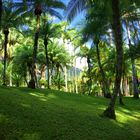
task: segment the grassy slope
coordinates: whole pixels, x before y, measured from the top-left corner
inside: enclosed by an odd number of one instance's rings
[[[103,111],[108,103],[109,100],[103,98],[99,98],[70,94],[66,94],[56,91],[52,91],[40,90],[32,90],[24,88],[0,88],[0,140],[55,140],[126,140],[136,140],[140,139],[140,100],[136,100],[129,98],[125,98],[125,102],[126,106],[122,108],[123,107],[117,107],[117,121],[106,119],[108,118],[101,118],[100,115]]]

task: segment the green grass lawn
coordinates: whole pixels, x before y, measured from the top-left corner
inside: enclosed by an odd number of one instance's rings
[[[140,100],[135,100],[131,98],[124,98],[125,105],[126,106],[122,107],[117,104],[117,119],[116,121],[105,118],[99,117],[108,104],[109,100],[99,97],[95,97],[83,96],[74,94],[64,93],[56,91],[41,90],[33,90],[25,88],[6,88],[0,87],[0,140],[140,140]]]

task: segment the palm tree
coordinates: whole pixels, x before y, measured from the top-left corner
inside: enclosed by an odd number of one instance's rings
[[[3,11],[2,20],[1,24],[4,36],[4,65],[3,80],[3,85],[6,85],[6,67],[7,63],[6,65],[7,61],[6,63],[7,57],[7,51],[8,37],[10,29],[11,28],[19,29],[18,28],[19,26],[22,21],[22,17],[23,18],[25,13],[24,12],[25,9],[24,8],[20,9],[13,9],[13,4],[9,3],[5,3],[5,5],[3,7]]]
[[[29,4],[33,5],[34,13],[36,17],[37,25],[36,24],[36,29],[34,41],[33,59],[32,57],[33,61],[32,68],[33,74],[31,78],[31,80],[29,86],[29,87],[34,88],[36,87],[37,83],[36,75],[35,71],[35,67],[37,55],[38,43],[40,28],[40,17],[42,13],[48,12],[50,14],[59,18],[61,18],[61,16],[58,12],[53,9],[55,8],[60,9],[64,9],[65,7],[65,6],[61,1],[57,0],[45,0],[39,1],[41,0],[37,0],[29,1],[31,0],[27,0],[25,1],[29,2]],[[32,11],[32,8],[31,9]]]
[[[86,58],[87,60],[88,68],[87,72],[88,70],[87,74],[89,79],[88,82],[88,86],[89,84],[88,89],[88,95],[92,94],[91,93],[92,80],[91,71],[92,71],[91,60],[93,52],[93,50],[91,47],[90,50],[87,46],[81,45],[80,48],[80,50],[76,55],[82,58]]]
[[[114,35],[116,47],[116,61],[117,65],[116,66],[116,70],[115,85],[112,98],[108,107],[104,112],[104,116],[114,119],[116,118],[115,111],[115,104],[117,96],[120,91],[120,86],[122,74],[123,66],[122,68],[123,62],[123,49],[122,44],[123,46],[122,37],[122,30],[120,18],[121,18],[120,11],[120,5],[119,0],[112,0],[112,4],[111,2],[112,8],[112,15],[113,13],[112,22],[112,27]]]
[[[109,18],[107,14],[103,14],[104,10],[104,6],[103,8],[97,5],[98,6],[93,7],[93,8],[88,10],[88,14],[86,18],[86,24],[84,25],[84,29],[82,29],[83,34],[84,38],[85,41],[92,40],[93,40],[92,48],[94,46],[96,47],[96,51],[98,64],[102,78],[102,83],[104,96],[108,98],[110,98],[111,97],[110,92],[109,86],[105,71],[104,70],[101,63],[100,53],[100,49],[99,46],[105,46],[100,44],[102,44],[102,38],[106,33],[107,35],[107,31],[110,27]]]
[[[48,49],[48,44],[52,42],[51,39],[54,38],[52,39],[56,38],[60,38],[61,34],[60,36],[60,32],[62,32],[61,27],[62,29],[62,26],[58,24],[52,24],[52,22],[47,20],[47,19],[44,15],[43,23],[43,27],[42,25],[41,30],[40,32],[42,37],[44,41],[45,53],[46,58],[47,74],[48,74],[47,79],[48,77],[47,81],[48,83],[47,85],[49,90],[50,86],[50,79],[49,64]]]
[[[110,103],[108,107],[104,112],[104,116],[115,119],[116,118],[115,113],[115,104],[117,96],[120,90],[120,85],[122,73],[122,68],[123,56],[122,39],[122,32],[120,18],[121,17],[120,12],[120,5],[119,0],[112,0],[110,4],[110,1],[106,1],[108,2],[108,4],[104,1],[103,0],[100,4],[100,1],[95,2],[88,0],[90,1],[80,0],[75,0],[77,1],[71,0],[69,3],[68,8],[71,10],[68,10],[68,19],[72,20],[71,19],[78,13],[76,12],[83,10],[86,6],[90,8],[91,8],[91,6],[97,6],[98,3],[100,5],[106,7],[106,5],[111,5],[112,6],[105,8],[109,10],[110,13],[110,10],[112,14],[108,13],[110,20],[112,24],[112,28],[114,35],[116,47],[116,51],[117,59],[116,57],[117,62],[116,69],[116,74],[115,85],[112,98]],[[87,6],[90,2],[90,7],[89,5]],[[106,10],[104,13],[107,12]]]
[[[103,87],[103,91],[104,95],[106,98],[110,98],[111,97],[110,93],[109,84],[105,73],[102,66],[101,61],[100,54],[99,45],[100,41],[98,40],[97,39],[96,45],[96,49],[97,57],[98,65],[100,69],[100,72],[102,76]]]
[[[57,82],[58,89],[60,89],[61,85],[60,86],[61,76],[61,72],[62,72],[65,70],[62,68],[67,67],[68,69],[70,62],[71,58],[69,54],[64,47],[63,44],[59,44],[57,40],[56,42],[54,41],[53,41],[54,43],[49,44],[48,47],[48,55],[52,69],[51,67],[52,70],[55,69],[56,69],[56,77],[58,81]]]
[[[21,79],[25,79],[24,80],[27,85],[28,87],[29,85],[27,78],[28,72],[31,76],[32,72],[32,68],[31,70],[32,62],[32,48],[29,46],[23,44],[21,45],[19,44],[15,50],[13,57],[12,66],[13,73],[11,74],[13,75],[17,77],[17,76],[23,78]]]

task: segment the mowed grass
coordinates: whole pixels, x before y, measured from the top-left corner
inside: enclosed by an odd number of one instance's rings
[[[132,98],[124,98],[125,105],[126,106],[122,107],[117,104],[117,119],[116,121],[105,118],[103,118],[100,116],[108,104],[109,100],[99,97],[95,97],[85,96],[67,93],[60,92],[51,90],[40,90],[42,89],[33,90],[25,88],[18,88],[0,87],[0,140],[140,140],[140,100],[135,100]]]

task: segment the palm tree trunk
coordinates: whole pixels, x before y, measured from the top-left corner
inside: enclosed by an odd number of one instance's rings
[[[6,67],[7,63],[6,65],[7,57],[7,50],[8,38],[9,30],[8,29],[4,29],[5,40],[4,45],[4,64],[3,77],[3,85],[6,86]]]
[[[123,100],[123,79],[121,79],[120,89],[119,94],[119,103],[120,105],[124,105]]]
[[[126,78],[125,82],[126,90],[126,94],[127,92],[126,96],[130,95],[130,91],[129,82],[129,78]]]
[[[88,84],[88,95],[92,94],[91,93],[92,82],[91,71],[90,58],[90,56],[87,57],[88,71],[88,75],[89,79]]]
[[[59,69],[58,73],[59,71],[58,76],[58,88],[60,91],[61,88],[61,83],[60,82],[61,78],[61,74]]]
[[[34,45],[33,52],[32,61],[33,59],[32,66],[32,72],[31,79],[29,83],[29,87],[34,89],[34,87],[35,89],[38,84],[37,83],[36,70],[35,72],[36,66],[37,55],[38,43],[39,36],[40,22],[40,15],[37,15],[37,29],[35,34]]]
[[[10,76],[9,79],[10,77],[9,81],[11,88],[13,84],[12,85],[13,81],[12,83],[12,69],[10,72]]]
[[[139,98],[139,92],[138,88],[137,77],[135,64],[135,60],[133,59],[131,59],[132,67],[132,76],[133,86],[134,98],[137,99]]]
[[[49,64],[48,51],[48,42],[46,37],[45,36],[44,41],[45,51],[46,59],[47,73],[47,86],[49,90],[50,88],[50,79],[49,68]]]
[[[102,80],[103,84],[101,85],[103,85],[103,89],[104,95],[106,98],[110,98],[111,97],[110,92],[109,85],[108,87],[107,79],[105,75],[105,73],[102,66],[100,56],[100,52],[98,44],[99,46],[99,40],[97,40],[96,45],[96,51],[97,55],[98,65],[100,69],[101,77],[102,75]]]
[[[67,68],[66,65],[64,70],[65,72],[64,80],[65,78],[65,92],[68,92],[68,76],[67,72]]]
[[[124,105],[122,98],[123,97],[121,89],[119,91],[119,103],[120,105]]]
[[[103,115],[112,119],[116,119],[115,110],[115,104],[117,97],[118,94],[120,90],[120,86],[122,74],[123,57],[122,36],[122,29],[120,19],[119,1],[120,0],[112,0],[112,5],[113,19],[112,28],[114,35],[116,47],[116,56],[117,54],[116,59],[117,59],[116,70],[115,82],[114,86],[115,85],[113,93],[113,95],[109,104],[108,108],[104,111]]]
[[[61,86],[60,88],[60,71],[58,63],[56,67],[57,69],[57,78],[58,82],[57,83],[58,90],[60,90]]]

